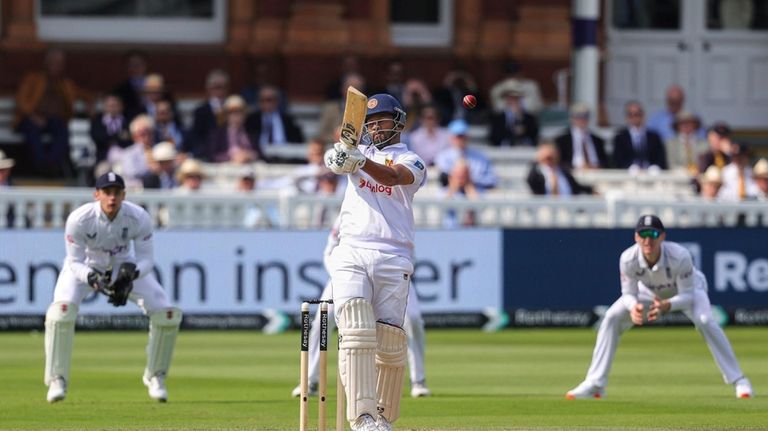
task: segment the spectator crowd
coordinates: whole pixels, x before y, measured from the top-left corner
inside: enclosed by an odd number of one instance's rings
[[[143,54],[135,51],[126,56],[125,78],[105,94],[95,95],[67,77],[65,52],[53,48],[45,56],[42,69],[26,74],[17,89],[14,129],[24,137],[24,157],[34,175],[68,179],[75,176],[70,150],[68,125],[78,101],[84,102],[83,114],[90,116],[89,133],[95,149],[95,161],[82,185],[89,186],[102,173],[111,169],[123,175],[129,188],[167,189],[189,194],[206,187],[205,164],[243,165],[245,170],[233,191],[250,192],[265,188],[291,188],[297,193],[330,195],[341,193],[344,183],[333,179],[322,164],[322,154],[337,138],[348,86],[353,86],[368,94],[387,92],[400,100],[408,115],[402,140],[439,174],[440,195],[452,200],[476,200],[499,187],[498,168],[481,147],[467,145],[470,129],[487,128],[486,148],[536,147],[525,180],[532,194],[565,196],[598,193],[595,188],[577,181],[577,172],[611,169],[652,173],[673,169],[689,173],[694,192],[713,201],[765,200],[768,195],[768,160],[755,160],[749,146],[735,140],[731,128],[724,122],[707,123],[695,113],[695,108],[686,107],[684,89],[671,84],[665,92],[665,108],[647,115],[641,103],[628,100],[624,106],[625,123],[608,143],[592,128],[594,107],[575,102],[568,111],[568,125],[552,141],[541,139],[540,115],[546,108],[537,82],[524,76],[521,63],[511,60],[504,64],[504,77],[483,94],[474,77],[462,67],[451,68],[437,86],[432,88],[423,80],[406,70],[401,61],[391,61],[376,85],[369,85],[354,56],[345,57],[339,77],[327,85],[327,100],[321,104],[316,136],[307,136],[288,108],[292,105],[283,88],[260,78],[258,85],[234,90],[226,70],[212,69],[201,83],[201,94],[205,95],[186,121],[180,113],[171,83],[151,68]],[[290,178],[262,180],[250,166],[255,162],[297,165]],[[10,186],[15,161],[0,153],[0,187]],[[306,157],[287,156],[277,148],[305,144]],[[473,213],[456,214],[447,224],[473,225]],[[461,104],[464,94],[476,94],[478,106],[470,111]]]

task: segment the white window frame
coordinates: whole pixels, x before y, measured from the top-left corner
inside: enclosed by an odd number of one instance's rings
[[[390,30],[392,43],[397,46],[412,47],[450,47],[453,38],[454,0],[439,0],[439,12],[438,23],[433,25],[425,24],[401,24],[391,23]]]
[[[209,19],[201,18],[149,18],[145,17],[135,18],[66,17],[54,18],[41,16],[41,0],[35,0],[35,11],[39,39],[49,41],[101,43],[140,43],[144,44],[161,43],[225,43],[226,0],[213,0],[213,17]]]

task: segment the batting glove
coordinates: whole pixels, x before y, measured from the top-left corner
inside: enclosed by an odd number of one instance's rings
[[[342,143],[335,143],[333,148],[328,150],[324,155],[325,164],[331,171],[337,174],[345,174],[354,173],[364,166],[367,160],[365,156],[355,147],[350,147]]]

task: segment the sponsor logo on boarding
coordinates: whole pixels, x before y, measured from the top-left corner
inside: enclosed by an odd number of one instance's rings
[[[391,196],[392,192],[392,186],[386,186],[366,180],[365,178],[361,178],[358,187],[362,189],[365,188],[369,189],[373,193],[383,193],[387,195],[387,196]]]

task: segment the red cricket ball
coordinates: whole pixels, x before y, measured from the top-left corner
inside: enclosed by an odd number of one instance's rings
[[[463,96],[463,104],[466,109],[473,109],[477,104],[477,100],[475,96],[471,94],[470,94]]]

